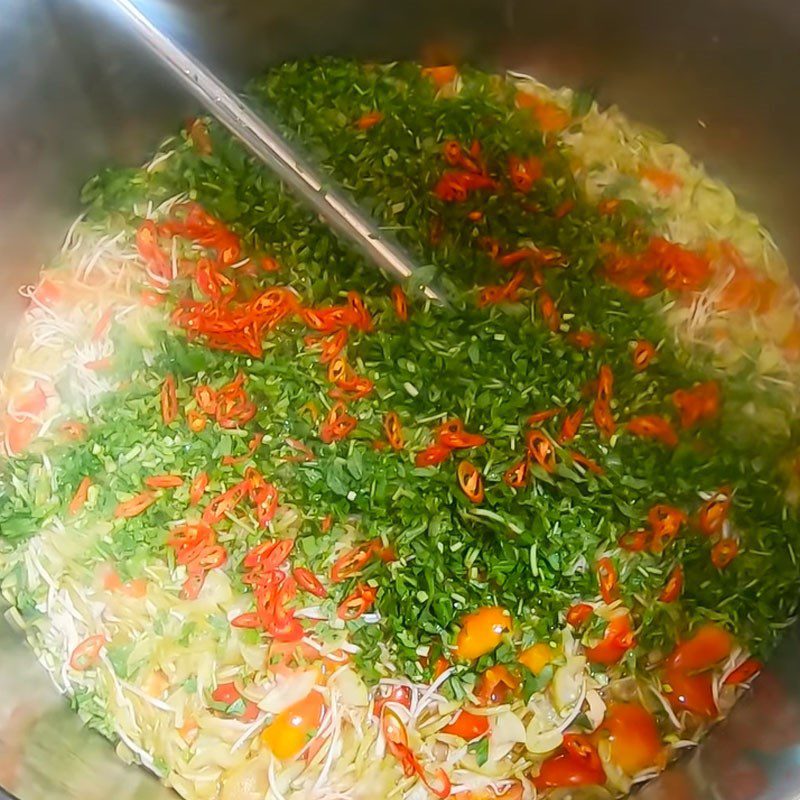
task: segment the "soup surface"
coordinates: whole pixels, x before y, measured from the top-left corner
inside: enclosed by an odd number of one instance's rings
[[[2,425],[7,457],[0,467],[0,572],[9,612],[80,715],[187,798],[310,800],[443,797],[519,800],[571,790],[593,796],[618,795],[654,775],[728,711],[796,611],[799,481],[796,412],[800,333],[798,294],[776,247],[757,221],[680,149],[579,92],[551,90],[531,79],[446,67],[325,61],[283,65],[252,83],[248,92],[397,238],[452,300],[447,308],[430,305],[416,287],[393,285],[348,249],[209,120],[194,119],[143,168],[106,170],[85,185],[85,211],[34,288],[4,383]]]

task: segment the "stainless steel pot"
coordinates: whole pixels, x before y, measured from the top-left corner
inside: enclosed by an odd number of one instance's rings
[[[236,84],[259,69],[284,59],[326,53],[390,60],[396,58],[463,58],[491,68],[528,71],[549,82],[595,88],[602,103],[619,103],[632,117],[654,124],[701,159],[736,191],[742,204],[762,216],[789,257],[800,258],[800,228],[795,221],[795,199],[800,193],[800,106],[800,5],[792,0],[675,0],[668,4],[635,0],[409,0],[399,3],[376,0],[138,0],[174,36]],[[119,28],[104,0],[4,0],[0,24],[0,266],[7,287],[0,297],[0,354],[6,354],[23,305],[14,288],[35,278],[40,263],[53,253],[68,221],[78,210],[78,190],[83,181],[103,165],[137,164],[194,106]],[[14,631],[0,623],[0,785],[22,800],[164,799],[172,795],[146,773],[117,761],[108,742],[80,726]],[[649,800],[787,800],[800,797],[800,633],[795,627],[747,697],[705,743],[640,792]]]

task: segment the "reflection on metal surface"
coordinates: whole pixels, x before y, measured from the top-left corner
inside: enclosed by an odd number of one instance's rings
[[[563,0],[559,2],[479,0],[325,0],[164,0],[165,7],[183,8],[196,29],[179,35],[226,77],[239,81],[275,60],[325,52],[383,59],[418,56],[423,50],[461,54],[489,67],[514,67],[556,82],[596,87],[602,101],[617,102],[631,115],[662,127],[744,194],[743,204],[759,211],[790,254],[800,254],[800,229],[795,220],[800,187],[800,108],[796,101],[800,68],[800,5],[794,0],[676,0],[668,5],[640,0]],[[146,60],[98,16],[81,13],[75,0],[5,0],[0,18],[0,248],[4,290],[0,295],[0,360],[4,357],[22,305],[12,289],[35,279],[40,260],[52,253],[77,205],[77,188],[104,164],[137,164],[195,105],[163,80],[160,69]],[[150,775],[119,763],[110,744],[80,725],[19,637],[0,621],[0,783],[23,800],[162,800],[171,796]],[[638,794],[645,800],[798,800],[800,794],[800,641],[795,628],[748,696],[698,750],[688,755]]]
[[[268,166],[295,195],[316,212],[339,234],[363,251],[371,263],[385,271],[391,277],[403,281],[412,279],[415,269],[409,255],[395,243],[386,238],[373,222],[367,218],[355,204],[333,186],[326,182],[280,133],[276,127],[263,119],[200,62],[179,47],[129,0],[111,0],[112,5],[121,12],[128,26],[158,57],[202,104],[217,119],[260,160]],[[443,302],[444,296],[427,284],[422,289],[431,300]]]
[[[111,744],[98,733],[85,728],[52,683],[16,630],[0,617],[0,774],[0,785],[20,800],[102,800],[175,800],[175,795],[144,769],[128,766],[116,756]]]

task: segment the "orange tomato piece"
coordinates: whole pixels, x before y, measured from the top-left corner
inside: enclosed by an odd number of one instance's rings
[[[493,651],[501,643],[503,635],[511,629],[512,623],[511,615],[503,608],[496,606],[481,608],[465,616],[461,622],[461,628],[457,637],[455,654],[459,659],[473,661],[482,656]]]
[[[488,734],[490,728],[489,719],[485,716],[477,715],[463,709],[461,709],[456,714],[452,721],[440,730],[440,733],[456,736],[469,742],[474,741]]]
[[[606,716],[602,726],[608,733],[611,760],[628,775],[633,775],[658,763],[663,749],[659,732],[654,717],[639,703],[614,702],[608,706]]]
[[[294,759],[308,745],[315,735],[321,724],[326,708],[322,695],[316,691],[311,691],[305,698],[276,715],[272,723],[266,727],[261,736],[262,741],[275,757],[281,760]]]
[[[533,674],[538,676],[544,669],[555,658],[556,650],[544,642],[540,642],[533,645],[522,652],[518,657],[518,661],[531,671]]]

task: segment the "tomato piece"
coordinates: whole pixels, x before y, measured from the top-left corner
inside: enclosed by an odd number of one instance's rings
[[[150,476],[145,478],[145,484],[148,488],[155,489],[177,488],[183,485],[183,480],[181,476],[175,475],[160,475],[158,476]]]
[[[504,609],[497,606],[481,608],[465,616],[461,622],[461,628],[457,636],[455,653],[458,658],[472,662],[481,656],[491,652],[501,643],[503,634],[511,630],[512,622],[511,615]]]
[[[621,769],[629,775],[633,775],[658,763],[663,749],[659,732],[654,717],[639,703],[614,702],[608,706],[605,719],[602,725],[603,730],[608,731],[611,760]]]
[[[693,671],[709,669],[730,655],[733,645],[733,640],[730,634],[722,628],[712,623],[707,623],[698,628],[694,635],[678,644],[669,657],[668,662],[671,667],[685,671]]]
[[[114,517],[125,519],[135,517],[142,513],[159,499],[157,495],[150,491],[146,491],[138,494],[126,501],[118,503],[114,511]]]
[[[97,634],[89,637],[84,640],[72,651],[69,662],[71,668],[77,671],[85,671],[95,666],[99,663],[102,649],[107,644],[107,640],[105,636],[101,634]]]
[[[71,516],[77,514],[83,507],[88,497],[88,491],[92,484],[90,478],[84,477],[79,484],[74,495],[69,504],[68,508],[68,512]]]
[[[669,447],[675,447],[678,443],[678,438],[670,422],[664,418],[656,415],[644,415],[639,417],[631,418],[626,425],[627,430],[635,436],[643,438],[648,438],[657,440]]]
[[[533,778],[534,786],[541,791],[553,788],[575,787],[605,784],[606,778],[599,756],[587,737],[565,734],[564,743],[560,751],[546,759],[541,765],[538,775]]]
[[[580,407],[571,414],[567,415],[563,421],[558,439],[558,444],[564,445],[572,441],[576,436],[585,415],[585,409]]]
[[[566,613],[566,623],[573,627],[582,627],[594,612],[594,608],[590,605],[585,603],[578,603],[571,606]]]
[[[483,476],[479,470],[472,464],[469,461],[463,460],[458,464],[457,471],[457,478],[459,487],[469,500],[473,503],[481,503],[485,497]]]
[[[293,570],[292,574],[299,587],[305,591],[315,596],[322,598],[327,597],[327,591],[317,577],[309,570],[305,568],[299,567]]]
[[[719,713],[714,699],[711,673],[705,672],[698,674],[692,674],[682,669],[667,666],[662,674],[665,681],[664,693],[672,706],[677,711],[689,711],[699,716],[711,719],[716,718]]]
[[[326,710],[324,699],[320,693],[312,690],[306,697],[278,714],[261,734],[262,741],[275,757],[282,760],[292,759],[299,755],[313,739],[321,724]]]
[[[603,557],[597,562],[596,571],[601,594],[605,603],[610,604],[619,598],[618,581],[618,573],[611,559],[607,557]]]
[[[608,666],[617,663],[625,654],[628,650],[635,646],[636,641],[631,624],[630,616],[626,613],[612,618],[608,623],[602,640],[594,646],[586,648],[586,657],[589,662]]]
[[[728,675],[724,681],[724,685],[729,686],[734,686],[749,683],[763,668],[763,662],[751,657],[744,661],[732,671]]]
[[[527,451],[530,457],[540,466],[548,472],[553,472],[556,464],[556,458],[555,447],[551,439],[544,433],[541,430],[535,429],[528,432],[526,438]]]
[[[162,385],[160,398],[162,418],[164,423],[168,425],[176,419],[178,412],[178,407],[176,391],[176,383],[173,375],[169,374],[165,377]]]
[[[205,471],[200,471],[195,477],[190,485],[189,498],[189,504],[194,505],[198,504],[202,497],[208,485],[209,477]]]
[[[633,365],[636,371],[643,371],[649,366],[656,354],[656,349],[653,344],[646,340],[637,340],[631,355]]]
[[[418,453],[415,458],[415,466],[422,468],[426,467],[435,466],[446,460],[451,455],[452,449],[440,444],[432,444],[422,451]]]
[[[662,591],[659,596],[660,601],[666,603],[671,603],[677,600],[680,596],[682,592],[684,581],[684,573],[682,565],[678,564],[672,571]]]
[[[352,621],[358,618],[373,606],[377,593],[377,589],[366,584],[360,584],[355,588],[353,592],[344,599],[337,609],[337,618],[347,621]]]
[[[515,691],[519,685],[519,680],[504,666],[499,665],[488,668],[480,675],[476,683],[474,693],[480,705],[493,705],[504,703],[510,693]]]
[[[539,642],[526,649],[519,655],[518,660],[524,666],[537,676],[541,674],[545,667],[552,662],[556,655],[556,650],[548,644],[543,642]]]
[[[474,714],[463,709],[460,709],[449,723],[440,730],[440,733],[456,736],[461,738],[469,742],[474,741],[488,734],[490,727],[488,717]]]

